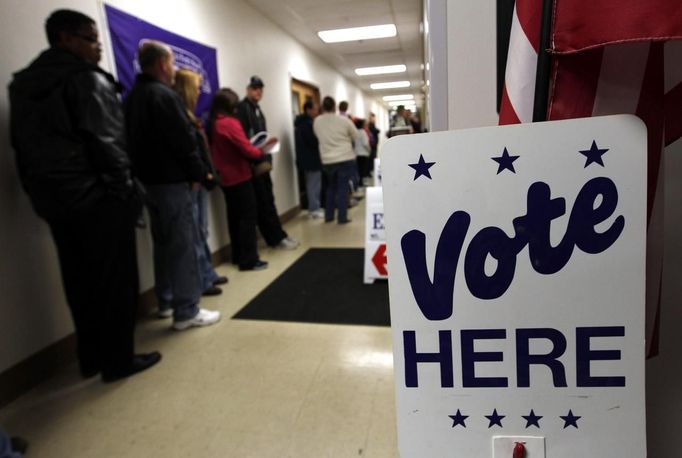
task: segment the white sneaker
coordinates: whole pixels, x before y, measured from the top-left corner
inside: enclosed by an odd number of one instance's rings
[[[178,321],[173,322],[173,329],[180,331],[193,327],[207,326],[216,323],[220,320],[222,314],[218,311],[212,311],[205,309],[200,309],[196,316],[188,320]]]
[[[285,238],[281,240],[279,244],[274,248],[277,248],[287,250],[291,250],[295,249],[299,246],[299,242],[295,240],[288,237],[285,237]]]
[[[165,309],[158,309],[156,313],[157,318],[162,319],[168,318],[172,317],[173,313],[173,309],[172,308],[169,308]]]
[[[319,209],[312,212],[309,212],[309,218],[314,219],[319,219],[324,217],[324,210],[320,209]]]

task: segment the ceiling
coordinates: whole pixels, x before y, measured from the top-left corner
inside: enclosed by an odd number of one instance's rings
[[[423,104],[422,88],[424,84],[423,57],[423,40],[421,30],[422,10],[422,0],[245,0],[251,5],[290,34],[310,50],[364,90],[377,96],[413,93],[418,105]],[[323,30],[385,24],[394,23],[398,32],[396,37],[352,42],[326,44],[317,36],[317,32]],[[357,76],[354,72],[354,68],[402,64],[407,65],[407,73],[366,76]],[[376,90],[370,89],[370,83],[395,81],[408,79],[412,85],[408,88]]]

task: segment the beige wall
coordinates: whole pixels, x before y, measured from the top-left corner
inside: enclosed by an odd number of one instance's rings
[[[241,0],[111,0],[108,4],[186,37],[217,48],[220,83],[242,94],[251,74],[258,74],[266,84],[262,106],[268,122],[268,129],[282,140],[282,151],[275,159],[273,175],[274,188],[278,210],[282,213],[299,204],[294,161],[290,85],[291,76],[318,85],[322,94],[350,100],[353,113],[360,115],[360,110],[377,112],[379,123],[387,123],[387,114],[378,102],[352,84],[293,39],[283,30],[266,19]],[[60,284],[60,277],[54,250],[47,226],[33,214],[17,180],[13,157],[8,138],[8,104],[6,90],[0,93],[0,304],[0,372],[70,333],[72,328]],[[0,4],[0,58],[3,70],[0,74],[0,83],[4,88],[10,81],[12,72],[24,67],[46,46],[43,30],[44,19],[56,8],[69,8],[81,11],[96,19],[102,30],[103,23],[101,2],[94,0],[3,0]],[[217,190],[211,197],[210,244],[214,251],[228,242],[222,195]],[[138,235],[141,288],[145,290],[153,285],[149,231],[140,231]],[[103,67],[111,70],[113,66],[108,40],[105,35]]]

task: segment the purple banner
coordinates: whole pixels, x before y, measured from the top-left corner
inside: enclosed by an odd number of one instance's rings
[[[212,95],[219,87],[218,83],[216,49],[196,42],[153,25],[136,17],[123,12],[105,4],[106,14],[118,78],[124,89],[124,96],[130,91],[134,83],[136,74],[140,71],[136,56],[140,44],[147,40],[156,40],[167,44],[173,51],[177,67],[192,70],[202,76],[202,85],[196,111],[197,116],[204,117],[209,109]]]

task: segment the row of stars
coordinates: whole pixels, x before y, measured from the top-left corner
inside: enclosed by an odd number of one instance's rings
[[[596,141],[593,140],[592,144],[589,150],[580,150],[579,152],[586,157],[585,168],[594,163],[604,167],[604,163],[602,157],[609,149],[597,147]],[[513,163],[521,156],[511,156],[505,146],[501,156],[490,158],[498,163],[497,175],[506,170],[516,174]],[[436,162],[426,162],[421,154],[417,163],[407,165],[415,170],[414,180],[417,180],[420,176],[424,176],[432,180],[429,170]]]
[[[578,429],[578,420],[583,417],[574,415],[569,408],[568,414],[564,416],[559,416],[564,422],[564,429],[570,426]],[[495,426],[503,427],[502,421],[507,415],[500,415],[495,408],[491,415],[485,415],[489,422],[488,428]],[[526,429],[533,426],[540,428],[539,420],[544,417],[536,414],[532,408],[528,416],[520,416],[526,420]],[[463,415],[458,408],[455,415],[448,415],[453,421],[452,428],[459,426],[466,428],[465,420],[470,417],[468,415]]]

